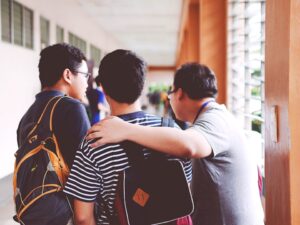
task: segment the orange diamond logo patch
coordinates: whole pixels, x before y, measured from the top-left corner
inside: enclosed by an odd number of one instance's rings
[[[142,189],[138,188],[135,193],[133,197],[133,201],[137,203],[139,205],[143,207],[145,206],[149,199],[150,195],[144,191]]]

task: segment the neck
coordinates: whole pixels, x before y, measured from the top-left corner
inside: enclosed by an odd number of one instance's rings
[[[127,114],[139,111],[141,110],[140,102],[138,100],[132,104],[122,103],[118,103],[114,101],[109,101],[109,103],[111,110],[111,115],[115,116],[120,115]]]
[[[63,92],[63,93],[68,95],[68,91],[63,86],[59,85],[54,85],[50,87],[45,87],[41,90],[44,91],[58,91]]]
[[[204,99],[196,100],[190,100],[193,101],[189,104],[191,105],[189,115],[190,115],[188,119],[188,122],[193,123],[195,119],[198,115],[199,111],[203,104],[204,104],[209,101],[214,100],[214,98],[202,98]],[[205,107],[202,111],[202,112],[205,111]]]

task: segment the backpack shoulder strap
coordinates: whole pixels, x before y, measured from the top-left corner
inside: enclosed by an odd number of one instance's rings
[[[29,133],[28,132],[27,138],[38,128],[43,121],[49,121],[49,125],[48,127],[51,132],[53,131],[53,114],[56,106],[61,99],[65,97],[66,96],[55,96],[48,101],[41,114],[35,125]]]
[[[143,150],[142,152],[143,146],[140,145],[133,142],[128,141],[124,141],[121,145],[125,151],[128,158],[129,162],[131,165],[135,165],[139,163],[142,163],[144,159]],[[162,117],[161,120],[161,127],[173,127],[175,126],[175,122],[172,118],[168,117]],[[153,151],[153,157],[164,157],[165,154],[155,151]]]

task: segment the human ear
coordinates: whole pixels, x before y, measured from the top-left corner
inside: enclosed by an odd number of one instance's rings
[[[71,84],[71,73],[72,73],[69,69],[65,69],[63,72],[62,77],[63,80],[69,84]]]
[[[185,99],[184,98],[186,94],[183,92],[182,88],[177,88],[179,89],[175,92],[177,92],[177,96],[179,100]]]

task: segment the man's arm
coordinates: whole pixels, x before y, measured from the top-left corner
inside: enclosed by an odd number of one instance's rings
[[[101,184],[96,171],[95,166],[89,157],[91,156],[87,148],[87,143],[86,145],[85,140],[82,144],[81,149],[78,150],[69,176],[66,184],[64,188],[64,193],[70,195],[74,200],[75,221],[77,225],[86,224],[95,224],[94,213],[94,203],[99,192]]]
[[[75,199],[74,202],[75,225],[96,225],[96,223],[94,217],[94,202],[84,202],[77,199]]]
[[[104,120],[98,124],[92,127],[89,131],[88,139],[101,138],[92,144],[93,147],[109,143],[115,143],[127,140],[135,142],[148,148],[154,149],[161,152],[181,157],[194,158],[201,158],[209,156],[212,151],[211,147],[205,138],[200,132],[193,129],[189,129],[184,131],[166,127],[154,127],[142,126],[128,123],[116,117],[111,117]]]

